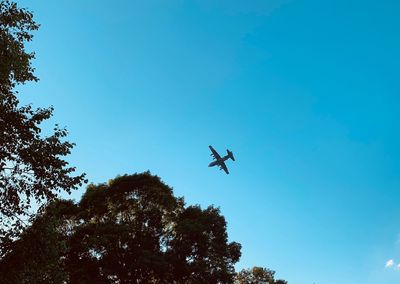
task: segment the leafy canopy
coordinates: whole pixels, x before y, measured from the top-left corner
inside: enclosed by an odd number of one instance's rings
[[[287,281],[283,280],[275,280],[274,275],[275,277],[275,271],[265,268],[256,266],[250,269],[244,269],[242,270],[238,273],[237,274],[235,278],[235,283],[240,284],[287,284]]]
[[[64,157],[70,153],[74,144],[63,140],[67,135],[67,131],[56,125],[51,133],[44,136],[41,132],[41,123],[50,118],[53,111],[52,107],[35,109],[30,105],[21,106],[17,97],[18,93],[15,89],[17,85],[39,80],[33,75],[34,69],[30,63],[34,57],[34,53],[26,51],[25,44],[33,39],[32,33],[39,28],[33,19],[32,13],[24,9],[19,8],[16,3],[8,1],[0,1],[0,225],[0,256],[6,252],[11,239],[15,238],[24,226],[24,221],[30,214],[31,203],[41,204],[56,197],[58,192],[63,191],[69,192],[84,183],[84,175],[73,176],[75,168],[69,166]]]
[[[183,199],[174,197],[171,188],[164,184],[158,177],[147,173],[118,177],[106,184],[89,185],[79,204],[61,200],[55,201],[45,208],[25,232],[20,240],[14,242],[11,251],[0,264],[0,283],[37,283],[44,279],[60,279],[68,283],[233,283],[235,274],[234,265],[239,259],[241,246],[235,242],[228,242],[225,220],[218,209],[211,206],[204,210],[197,206],[184,206]],[[6,272],[1,274],[2,266]],[[17,261],[24,258],[23,262]]]

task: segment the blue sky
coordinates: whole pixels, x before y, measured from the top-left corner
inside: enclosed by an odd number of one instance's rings
[[[40,106],[55,105],[55,114],[51,122],[67,126],[70,140],[77,144],[70,158],[71,163],[87,174],[90,182],[101,183],[121,174],[150,170],[159,176],[190,204],[219,206],[228,223],[229,238],[243,244],[241,260],[237,267],[265,266],[277,271],[277,275],[293,284],[354,284],[399,283],[400,273],[395,267],[400,261],[400,205],[400,171],[399,97],[400,1],[318,1],[314,0],[194,1],[93,1],[36,1],[20,0],[20,5],[31,9],[41,26],[30,46],[37,54],[35,65],[40,82],[22,87],[22,100]],[[227,147],[234,152],[237,161],[228,163],[232,175],[227,176],[213,168],[209,169],[209,143],[222,153]],[[79,201],[83,188],[70,196]],[[394,263],[392,267],[384,268],[390,258]]]

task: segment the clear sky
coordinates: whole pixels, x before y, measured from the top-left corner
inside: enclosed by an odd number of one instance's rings
[[[77,144],[69,160],[94,183],[105,182],[119,174],[149,171],[159,176],[190,204],[219,206],[228,223],[229,238],[242,244],[242,258],[237,267],[265,266],[277,271],[277,276],[288,280],[290,284],[399,284],[400,270],[395,268],[400,261],[400,153],[399,146],[400,99],[399,95],[400,1],[308,0],[246,0],[94,1],[44,1],[20,0],[20,5],[31,9],[41,26],[30,46],[37,52],[36,69],[41,82],[23,87],[23,101],[40,106],[55,105],[55,114],[51,122],[67,126],[70,140]],[[227,147],[235,153],[236,161],[226,163],[232,173],[228,176],[214,168],[208,168],[210,144],[223,154]],[[71,195],[77,201],[83,192],[83,188]],[[385,268],[386,262],[393,259],[393,266]]]

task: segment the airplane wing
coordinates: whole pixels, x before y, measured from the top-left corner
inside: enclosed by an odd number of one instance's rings
[[[226,174],[229,174],[229,172],[225,163],[223,162],[222,161],[219,165],[221,170],[222,168],[224,170]]]
[[[214,148],[210,145],[209,147],[212,153],[212,154],[216,160],[222,159],[221,158],[219,154],[218,154]]]

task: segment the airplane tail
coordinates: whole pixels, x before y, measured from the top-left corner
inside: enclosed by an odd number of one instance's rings
[[[235,161],[235,159],[232,152],[228,150],[227,151],[228,157],[234,161]]]

